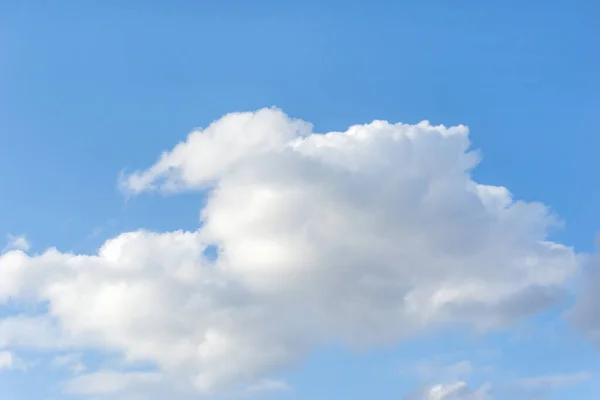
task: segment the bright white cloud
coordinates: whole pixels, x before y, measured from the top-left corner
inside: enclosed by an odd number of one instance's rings
[[[167,191],[182,190],[191,187],[205,187],[217,182],[227,173],[236,170],[242,161],[278,152],[300,137],[311,136],[311,125],[304,121],[288,118],[285,114],[271,110],[266,109],[253,113],[230,113],[212,124],[206,129],[192,132],[185,141],[178,144],[172,151],[162,154],[158,162],[147,170],[124,177],[122,184],[124,189],[133,193],[137,193],[150,189],[159,189]]]
[[[436,126],[423,122],[416,125],[392,124],[382,121],[351,127],[346,132],[312,133],[310,124],[289,118],[279,110],[267,109],[227,115],[204,130],[195,131],[147,170],[123,176],[120,184],[130,193],[208,189],[206,206],[201,210],[202,224],[198,230],[159,233],[144,231],[123,233],[106,242],[96,254],[79,255],[50,250],[32,257],[16,249],[0,257],[0,300],[16,299],[49,304],[47,315],[0,321],[0,344],[28,346],[83,346],[120,352],[127,360],[153,362],[168,381],[182,378],[203,393],[264,381],[275,371],[300,361],[310,350],[334,340],[357,346],[378,346],[445,324],[463,324],[478,329],[498,328],[553,304],[561,295],[561,287],[578,266],[572,249],[546,240],[547,229],[557,222],[544,205],[513,200],[508,189],[473,182],[470,172],[480,157],[469,149],[468,128]],[[219,248],[216,260],[204,254],[210,245]],[[94,375],[82,375],[80,379],[101,379]],[[38,335],[52,335],[52,341]]]

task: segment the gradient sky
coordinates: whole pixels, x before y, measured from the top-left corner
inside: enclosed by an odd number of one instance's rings
[[[548,232],[548,239],[571,247],[583,258],[594,250],[594,237],[600,226],[600,190],[595,178],[600,168],[598,118],[600,107],[600,6],[595,1],[371,1],[297,1],[52,1],[7,0],[0,3],[0,236],[5,254],[20,246],[33,258],[50,247],[79,254],[94,254],[105,241],[124,232],[145,229],[160,232],[199,229],[199,210],[206,201],[206,192],[191,191],[175,195],[153,192],[130,196],[119,189],[119,177],[147,169],[196,127],[204,127],[227,114],[276,106],[292,117],[311,122],[315,132],[345,131],[350,126],[378,120],[414,124],[427,119],[434,125],[468,125],[472,147],[481,151],[482,162],[472,171],[475,182],[506,187],[516,200],[543,202],[564,222]],[[577,302],[581,280],[578,273],[563,284],[566,294],[560,302],[500,329],[483,332],[464,326],[446,326],[380,346],[352,350],[342,344],[321,343],[295,362],[270,370],[269,380],[245,389],[244,395],[260,399],[422,399],[426,400],[495,399],[600,399],[600,353],[597,346],[562,314]],[[119,352],[102,348],[40,348],[3,341],[0,327],[0,397],[4,400],[89,398],[67,391],[68,381],[105,369],[155,371],[155,364],[125,365]],[[0,321],[24,313],[43,313],[48,304],[3,298],[0,281]],[[471,387],[443,397],[423,394],[437,384],[449,386],[458,382]],[[174,382],[160,388],[168,399]],[[117,392],[94,398],[122,399]],[[584,273],[589,264],[582,261],[578,269]]]

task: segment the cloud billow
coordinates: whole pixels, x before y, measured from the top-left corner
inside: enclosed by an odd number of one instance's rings
[[[291,118],[276,108],[226,115],[205,129],[195,131],[147,169],[120,177],[121,188],[132,196],[147,191],[174,192],[206,189],[207,197],[198,230],[166,232],[135,231],[123,233],[107,241],[96,254],[76,255],[51,249],[39,255],[29,255],[19,249],[0,256],[0,301],[17,299],[48,303],[48,313],[34,317],[6,317],[0,320],[1,345],[83,347],[120,352],[128,361],[150,361],[156,365],[162,381],[186,382],[202,393],[213,393],[230,387],[258,385],[285,367],[299,363],[313,348],[335,341],[362,347],[394,343],[428,329],[458,324],[481,330],[501,327],[551,305],[562,295],[562,287],[578,267],[573,249],[547,240],[547,231],[558,222],[545,205],[514,200],[506,188],[473,182],[471,171],[479,162],[479,154],[471,150],[466,126],[433,126],[426,121],[413,125],[376,121],[340,132],[316,134],[309,123]],[[26,325],[31,337],[29,344],[20,334],[18,327]],[[54,340],[38,341],[32,331],[54,336]],[[207,256],[208,248],[217,248],[217,257]]]

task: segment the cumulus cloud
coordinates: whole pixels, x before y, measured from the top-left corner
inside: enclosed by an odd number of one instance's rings
[[[53,335],[60,347],[88,347],[121,353],[127,361],[153,362],[165,381],[187,382],[202,394],[265,381],[276,371],[298,363],[314,348],[334,341],[362,347],[393,343],[416,333],[452,323],[482,330],[501,327],[551,305],[562,296],[562,286],[578,266],[572,249],[546,239],[548,230],[558,222],[545,205],[514,200],[507,188],[476,183],[470,175],[480,157],[471,149],[466,126],[434,126],[425,121],[412,126],[379,121],[351,127],[343,132],[313,133],[310,123],[290,118],[277,109],[228,114],[205,129],[196,130],[148,169],[121,176],[120,185],[130,194],[152,191],[170,192],[201,189],[207,197],[198,230],[166,232],[135,231],[123,233],[107,241],[95,254],[70,254],[51,249],[34,257],[16,249],[0,256],[0,302],[15,299],[48,305],[45,315],[0,321],[0,343],[30,346],[46,342],[33,333]],[[18,335],[20,327],[28,327],[29,336]],[[80,379],[101,379],[94,375],[82,375]],[[207,253],[216,248],[216,257]]]

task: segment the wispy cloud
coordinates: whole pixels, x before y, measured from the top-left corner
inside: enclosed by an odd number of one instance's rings
[[[281,391],[286,391],[290,389],[290,386],[286,382],[278,380],[271,380],[267,379],[259,382],[248,387],[244,392],[244,394],[253,395],[260,393],[266,392]]]
[[[81,359],[81,355],[74,353],[68,353],[70,354],[65,354],[54,357],[51,362],[51,365],[56,368],[65,368],[69,370],[72,374],[76,375],[80,374],[86,370],[86,366]]]
[[[161,381],[162,377],[159,373],[149,372],[127,372],[105,371],[100,371],[79,376],[67,382],[65,388],[67,393],[86,396],[103,395],[111,395],[119,393],[125,393],[130,390],[142,387],[148,388],[153,385]]]
[[[18,235],[8,234],[7,237],[8,244],[4,247],[3,251],[14,250],[18,250],[27,251],[32,247],[25,235]]]
[[[550,375],[531,377],[525,378],[519,381],[519,386],[520,386],[526,389],[555,389],[576,384],[589,379],[593,376],[589,371],[581,371],[575,373]]]
[[[16,356],[13,352],[4,350],[5,351],[0,351],[0,371],[26,371],[27,367],[26,363],[20,358]]]

